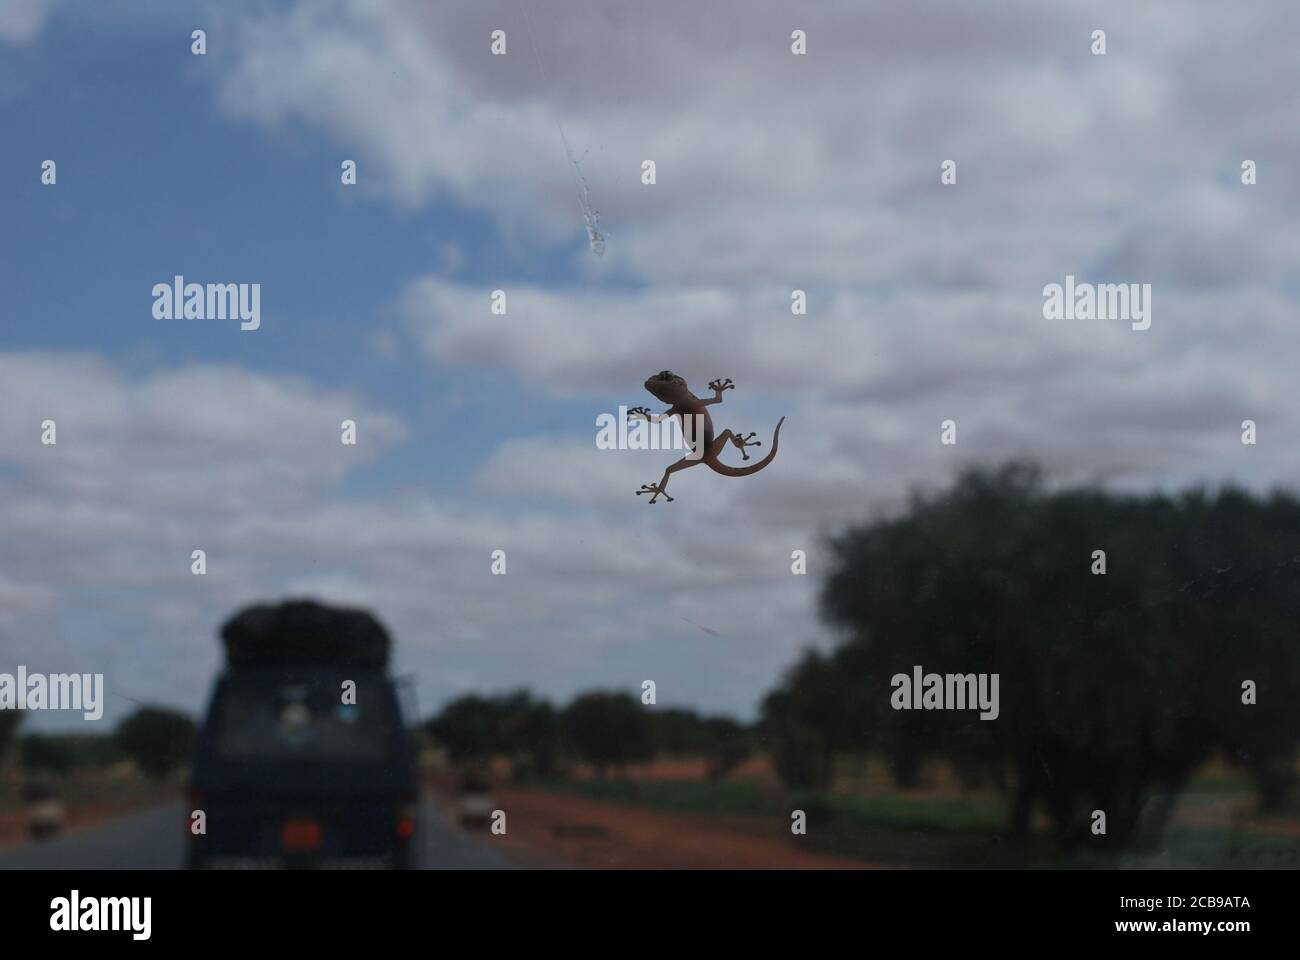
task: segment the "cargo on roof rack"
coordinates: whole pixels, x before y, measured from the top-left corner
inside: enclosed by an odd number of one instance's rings
[[[383,668],[387,666],[391,641],[387,629],[366,610],[329,607],[313,601],[291,600],[276,604],[258,604],[247,607],[225,623],[220,632],[225,648],[227,664],[232,667],[311,665]]]

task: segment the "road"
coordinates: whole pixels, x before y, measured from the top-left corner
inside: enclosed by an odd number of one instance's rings
[[[0,851],[0,869],[179,869],[182,864],[187,819],[180,802],[154,807],[88,827],[48,842],[24,844]],[[423,803],[417,836],[420,844],[417,863],[423,869],[511,869],[518,865],[491,846],[491,836],[474,837],[457,828],[427,800]]]

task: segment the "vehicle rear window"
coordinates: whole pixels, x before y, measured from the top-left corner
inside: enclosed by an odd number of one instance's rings
[[[387,683],[381,680],[357,679],[355,703],[343,703],[341,681],[331,680],[304,682],[231,681],[217,707],[216,749],[219,755],[228,758],[274,758],[371,760],[385,760],[393,753],[395,728],[399,721]]]

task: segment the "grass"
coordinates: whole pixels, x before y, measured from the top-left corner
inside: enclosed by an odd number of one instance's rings
[[[998,795],[983,791],[966,796],[915,796],[900,794],[860,795],[803,791],[775,792],[762,790],[757,783],[742,781],[635,781],[610,779],[606,780],[553,780],[545,785],[547,789],[578,794],[595,800],[635,805],[677,812],[765,816],[800,809],[817,816],[828,815],[868,826],[942,831],[997,830],[1004,816]]]
[[[99,769],[76,771],[54,778],[59,800],[67,807],[75,807],[87,804],[130,804],[157,799],[177,793],[178,788],[176,778],[169,778],[161,782],[149,779],[132,771]],[[26,809],[27,805],[21,797],[22,777],[17,770],[7,770],[0,777],[0,812],[12,812]]]
[[[1272,835],[1244,819],[1252,798],[1249,781],[1237,771],[1211,765],[1186,788],[1179,809],[1190,814],[1229,804],[1216,823],[1200,826],[1174,821],[1155,853],[1064,852],[1045,831],[1017,841],[1003,834],[1006,811],[1004,795],[992,789],[894,791],[870,764],[839,780],[839,791],[783,791],[767,789],[752,781],[551,780],[543,788],[609,803],[626,804],[679,813],[760,818],[771,823],[771,835],[787,836],[790,810],[804,809],[810,826],[805,843],[818,851],[877,863],[913,867],[1140,868],[1293,868],[1300,866],[1300,837]]]

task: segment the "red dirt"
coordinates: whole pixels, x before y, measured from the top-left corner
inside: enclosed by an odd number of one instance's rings
[[[501,787],[493,794],[507,817],[507,835],[497,839],[525,862],[551,867],[657,869],[855,869],[881,866],[800,849],[801,838],[791,834],[787,840],[778,833],[789,828],[762,818],[669,812],[602,803],[577,796]]]
[[[617,767],[618,779],[633,781],[703,781],[708,779],[709,763],[705,758],[687,758],[683,759],[661,759]],[[770,762],[765,757],[758,756],[747,759],[726,774],[723,779],[730,781],[754,781],[766,785],[777,786],[778,782]],[[598,778],[595,769],[588,764],[577,764],[569,772],[574,780],[589,780]]]

